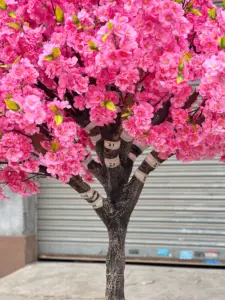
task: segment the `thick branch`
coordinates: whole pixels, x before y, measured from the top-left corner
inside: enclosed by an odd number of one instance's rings
[[[42,165],[39,165],[39,172],[45,175],[45,176],[49,176],[50,178],[51,174],[47,172],[47,167]]]
[[[169,100],[165,101],[163,104],[162,108],[159,109],[156,113],[152,119],[152,123],[153,127],[155,125],[159,125],[164,122],[167,118],[169,113],[169,111],[171,104],[170,99],[174,96],[172,95],[169,99]]]
[[[87,169],[91,172],[104,188],[106,192],[107,188],[107,171],[105,166],[103,166],[99,163],[90,157],[90,158],[88,157],[84,162],[85,165]]]
[[[196,54],[201,54],[201,52],[197,51],[197,48],[195,44],[194,43],[195,37],[196,39],[197,34],[198,33],[194,32],[192,38],[192,40],[189,46],[190,51],[192,48],[193,50]]]
[[[90,133],[89,134],[89,135],[92,142],[95,147],[96,152],[102,163],[103,165],[104,163],[104,143],[102,138],[101,129],[100,127],[95,126],[94,128],[90,130],[85,130]],[[88,123],[91,124],[93,123]]]
[[[89,119],[89,110],[84,110],[83,112],[79,111],[77,111],[75,115],[74,112],[71,116],[89,135],[92,142],[95,147],[96,152],[102,163],[104,164],[104,153],[103,155],[104,149],[103,142],[101,132],[101,128],[97,126],[92,122]]]
[[[81,111],[77,109],[66,109],[67,115],[71,117],[76,123],[80,125],[81,128],[85,129],[86,126],[90,123],[89,116],[89,111],[90,110],[86,109],[82,111]]]
[[[107,170],[108,177],[108,181],[107,194],[113,202],[119,198],[119,193],[122,188],[124,183],[123,168],[121,164],[119,155],[120,153],[120,147],[121,143],[120,138],[120,118],[118,118],[116,124],[111,124],[105,128],[103,128],[102,134],[104,141],[104,164]]]
[[[132,171],[134,162],[136,161],[137,157],[141,155],[145,149],[146,150],[149,146],[148,145],[137,140],[135,140],[131,146],[130,151],[128,155],[126,160],[123,165],[124,167],[124,174],[126,183],[128,182],[130,175]]]
[[[32,144],[35,150],[39,153],[45,154],[47,151],[46,149],[42,147],[41,142],[43,142],[45,140],[45,136],[42,134],[35,134],[31,137],[32,141]]]
[[[58,98],[57,94],[51,89],[50,89],[39,80],[38,79],[37,86],[37,87],[44,91],[47,96],[51,99],[53,100],[54,98]]]
[[[127,204],[131,214],[139,198],[145,183],[146,177],[147,179],[148,174],[155,170],[159,165],[165,161],[165,160],[161,159],[156,151],[153,150],[145,159],[138,168],[134,174],[126,188],[125,194],[126,193],[127,194],[128,202]]]
[[[191,108],[192,104],[194,104],[198,98],[199,94],[199,93],[195,91],[187,100],[183,107],[183,109],[187,109]]]
[[[126,164],[128,155],[131,149],[132,144],[133,140],[133,138],[124,130],[123,130],[120,137],[121,139],[120,156],[121,164],[124,165]]]
[[[85,183],[81,177],[82,176],[76,175],[78,176],[72,176],[69,182],[67,183],[80,194],[87,192],[92,188],[86,183]]]
[[[86,201],[92,205],[98,215],[102,220],[105,224],[107,224],[109,220],[109,216],[113,214],[114,213],[114,209],[111,202],[107,199],[103,199],[99,193],[95,190],[92,189],[88,184],[84,182],[80,175],[76,175],[78,176],[72,176],[68,184],[69,185],[80,194],[81,198],[85,199]]]

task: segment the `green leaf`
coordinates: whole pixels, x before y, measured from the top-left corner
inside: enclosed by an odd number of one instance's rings
[[[178,69],[181,73],[183,71],[185,66],[184,63],[183,59],[181,57],[180,62],[178,68]]]
[[[196,132],[198,131],[197,128],[196,124],[192,123],[191,124],[192,127],[195,133]]]
[[[187,10],[189,10],[193,8],[193,6],[194,2],[192,1],[188,3],[186,7]]]
[[[113,26],[113,23],[112,22],[108,22],[108,29],[111,30],[112,30]]]
[[[22,55],[19,56],[15,59],[13,63],[15,64],[20,61],[20,60],[22,57]]]
[[[55,10],[55,14],[57,22],[59,23],[63,23],[64,19],[64,13],[62,9],[58,6],[56,6]]]
[[[127,109],[128,110],[121,115],[122,118],[126,118],[134,114],[133,113],[133,112],[129,106],[128,105]]]
[[[60,115],[58,114],[57,113],[54,117],[55,122],[58,127],[63,121],[63,117]]]
[[[197,9],[195,8],[191,8],[190,11],[191,13],[198,16],[202,16],[201,12]]]
[[[182,4],[182,0],[173,0],[177,3]]]
[[[89,41],[89,48],[93,51],[98,51],[99,49],[95,44],[93,41]]]
[[[44,60],[48,61],[52,61],[53,60],[61,55],[61,52],[59,47],[57,47],[52,50],[52,54],[48,55],[44,57]]]
[[[121,115],[122,118],[126,118],[132,115],[132,112],[126,112]]]
[[[12,11],[8,13],[8,17],[9,15],[10,17],[15,19],[16,17],[16,15],[14,11]]]
[[[6,10],[7,9],[7,5],[5,1],[4,0],[0,0],[0,9],[2,10]]]
[[[8,25],[8,26],[16,30],[20,30],[22,28],[16,23],[10,22],[6,24]]]
[[[191,53],[185,52],[184,53],[184,58],[188,63],[190,61],[193,56]]]
[[[10,65],[6,64],[2,64],[1,66],[0,64],[0,68],[5,69],[10,68]]]
[[[105,42],[109,35],[109,33],[107,33],[103,35],[102,40],[104,42]]]
[[[59,57],[61,54],[60,48],[58,47],[57,47],[53,49],[52,54],[54,58]]]
[[[55,57],[51,54],[52,55],[48,55],[44,57],[44,60],[48,61],[52,61],[54,58]]]
[[[72,17],[73,23],[77,25],[81,23],[80,22],[78,18],[75,14],[72,14]]]
[[[5,97],[6,99],[10,99],[14,97],[13,96],[12,94],[6,94]]]
[[[213,20],[215,20],[217,16],[216,8],[212,8],[214,9],[209,9],[208,12],[209,17]]]
[[[222,0],[222,3],[224,9],[225,7],[225,0]]]
[[[219,44],[222,49],[225,49],[225,36],[223,36],[223,37],[218,39]]]
[[[188,119],[187,117],[186,123],[191,124],[192,121],[190,117]]]
[[[20,108],[20,106],[15,102],[9,99],[5,99],[5,103],[7,108],[13,111],[18,111]]]
[[[116,108],[113,102],[111,101],[106,101],[105,100],[104,105],[108,110],[115,111],[116,109]]]
[[[139,137],[144,138],[148,137],[149,133],[150,132],[146,132],[141,136]]]
[[[179,84],[183,81],[184,77],[180,74],[178,74],[177,79],[177,84]]]
[[[59,112],[58,111],[58,108],[56,106],[50,105],[50,109],[55,113]]]
[[[221,48],[224,49],[225,49],[225,36],[223,36],[221,40]]]
[[[59,142],[56,140],[51,143],[51,147],[53,151],[53,152],[57,152],[57,151],[59,148]]]

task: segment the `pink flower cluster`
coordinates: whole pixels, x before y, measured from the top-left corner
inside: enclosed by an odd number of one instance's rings
[[[66,1],[2,0],[0,10],[0,154],[0,183],[8,185],[12,191],[26,195],[38,192],[38,185],[31,179],[34,174],[38,175],[45,167],[49,176],[56,177],[67,183],[72,175],[80,174],[86,179],[91,179],[83,165],[83,161],[92,146],[89,138],[74,117],[83,114],[88,115],[90,121],[101,127],[115,122],[120,116],[122,126],[131,136],[152,146],[164,159],[174,153],[182,161],[219,157],[225,162],[225,8],[217,8],[211,0],[176,1],[172,0],[120,0],[114,1],[98,0]],[[198,97],[192,101],[191,97],[194,91],[190,83],[196,80],[200,83],[196,90]],[[0,189],[0,198],[4,196]]]

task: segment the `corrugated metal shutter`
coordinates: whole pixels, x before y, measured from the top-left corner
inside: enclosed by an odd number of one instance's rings
[[[151,260],[164,258],[171,259],[200,260],[210,263],[219,263],[218,260],[225,261],[225,171],[224,164],[214,161],[203,161],[184,164],[171,158],[149,176],[138,204],[132,216],[128,232],[126,253],[127,257],[139,258]],[[40,257],[51,255],[62,256],[81,256],[86,257],[91,256],[100,257],[105,255],[107,250],[107,234],[104,227],[90,206],[75,193],[71,188],[54,180],[41,180],[41,190],[38,203],[38,251]],[[93,187],[103,192],[98,183],[94,183]],[[143,154],[139,162],[144,158]]]
[[[223,4],[221,0],[214,0],[213,2],[216,6],[221,7],[223,7]]]

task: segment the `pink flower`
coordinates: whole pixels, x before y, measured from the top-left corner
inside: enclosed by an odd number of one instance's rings
[[[189,117],[188,111],[183,109],[174,109],[173,108],[172,113],[173,124],[177,126],[186,124]]]
[[[151,126],[154,109],[149,103],[139,103],[141,104],[136,104],[132,107],[133,115],[133,116],[129,118],[130,119],[126,121],[124,125],[125,130],[133,136],[139,136],[139,137],[149,130]]]
[[[117,115],[116,111],[112,111],[106,108],[106,107],[97,106],[93,108],[92,108],[90,112],[90,120],[95,123],[95,124],[99,126],[103,126],[107,124],[114,123],[114,121]]]
[[[86,101],[84,97],[82,96],[77,96],[73,98],[74,102],[74,106],[80,110],[84,110],[85,109]]]
[[[135,86],[134,85],[139,79],[139,73],[137,69],[123,69],[123,71],[122,69],[117,77],[116,75],[115,83],[121,90],[122,91],[127,91],[125,90],[132,92],[135,90]]]
[[[103,101],[104,103],[105,96],[104,92],[100,89],[94,86],[90,86],[88,91],[86,95],[87,101],[87,107],[92,107],[99,106]]]
[[[28,107],[30,108],[28,109],[35,110],[39,105],[40,107],[40,98],[34,95],[28,95],[30,96],[26,96],[24,100],[24,105]]]
[[[21,170],[29,173],[34,173],[39,171],[39,162],[37,160],[31,159],[29,160],[28,160],[21,164],[20,167]]]

